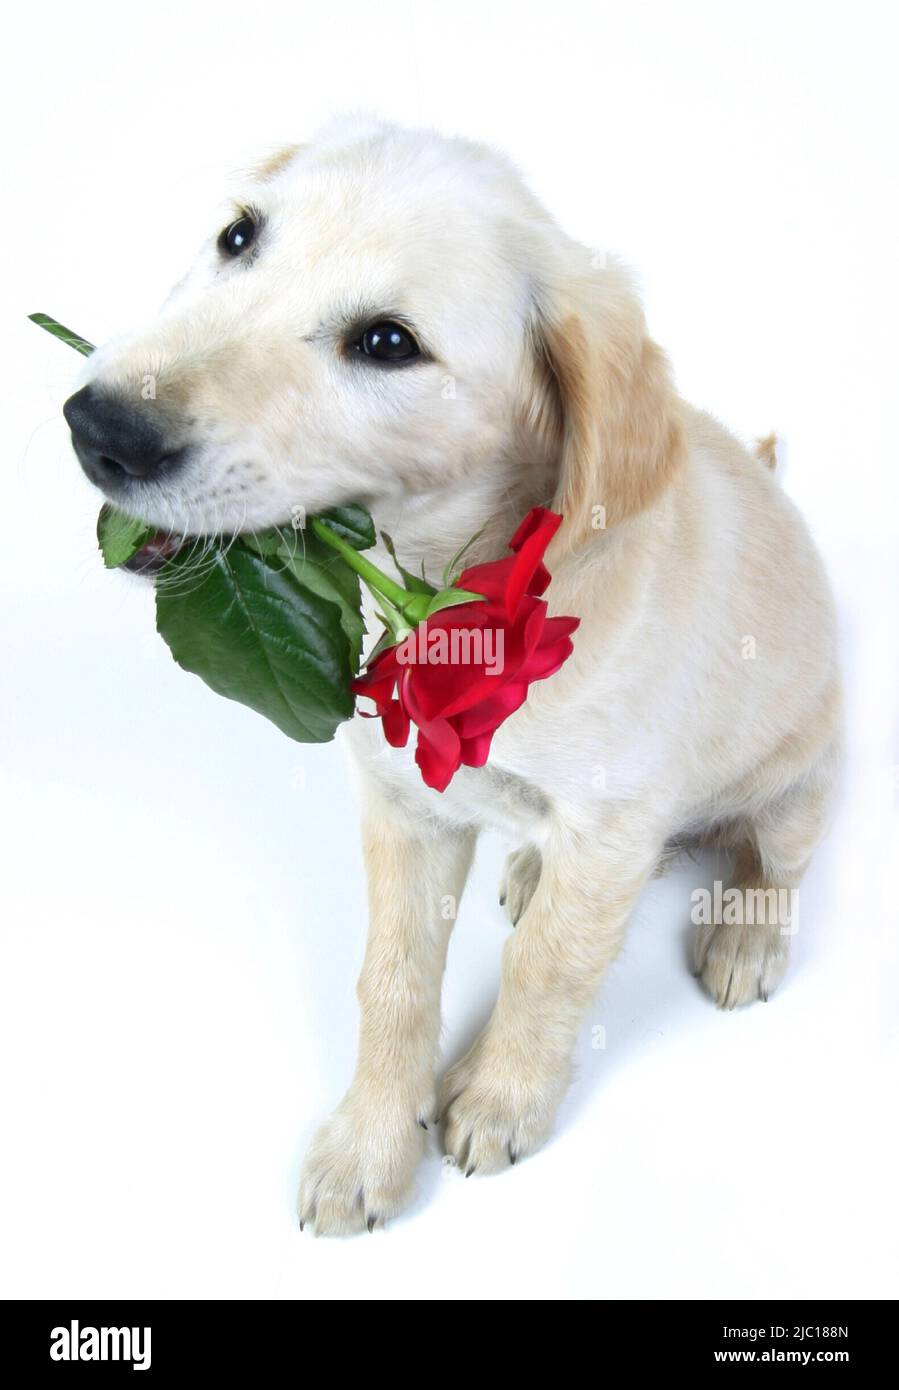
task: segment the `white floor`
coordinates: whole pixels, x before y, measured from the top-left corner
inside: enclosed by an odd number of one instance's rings
[[[450,1299],[896,1296],[897,1025],[896,477],[894,204],[890,200],[894,87],[884,6],[837,4],[655,7],[654,19],[610,5],[564,11],[549,35],[544,5],[522,20],[462,4],[463,16],[403,5],[388,15],[353,6],[351,52],[342,42],[345,14],[277,6],[280,25],[253,27],[240,7],[198,5],[173,17],[88,0],[76,9],[21,11],[6,95],[17,137],[4,312],[0,580],[0,883],[0,1296]],[[97,502],[77,472],[59,412],[78,362],[23,319],[40,308],[96,338],[153,309],[194,244],[196,204],[239,150],[299,137],[340,104],[333,77],[357,101],[504,142],[577,235],[623,249],[643,270],[652,321],[686,392],[749,436],[775,426],[788,438],[783,481],[810,519],[834,578],[844,638],[850,754],[840,815],[803,888],[793,969],[771,1004],[718,1014],[687,972],[689,894],[715,877],[713,864],[685,861],[647,891],[623,952],[583,1027],[576,1078],[550,1146],[501,1177],[465,1181],[430,1152],[415,1208],[385,1231],[344,1243],[299,1234],[292,1204],[304,1145],[349,1078],[355,1048],[355,979],[364,941],[363,886],[352,796],[340,748],[302,748],[176,669],[153,630],[151,594],[102,570],[91,537]],[[506,928],[495,898],[503,847],[485,841],[452,946],[447,982],[445,1056],[456,1057],[488,1015]]]
[[[148,595],[91,567],[74,590],[46,584],[38,617],[6,634],[24,703],[4,726],[6,897],[0,1013],[2,1116],[3,1295],[467,1298],[895,1295],[895,1080],[886,1070],[894,1051],[895,939],[888,941],[872,878],[889,854],[890,787],[865,780],[860,736],[842,815],[803,889],[794,968],[773,1002],[728,1015],[715,1011],[687,972],[686,945],[691,890],[715,877],[713,864],[685,861],[646,892],[624,951],[582,1030],[576,1079],[550,1147],[502,1177],[467,1181],[429,1154],[416,1208],[385,1232],[337,1244],[299,1234],[292,1205],[301,1153],[315,1123],[339,1097],[352,1067],[356,1013],[353,985],[364,941],[363,896],[354,812],[343,759],[337,748],[296,749],[248,712],[220,701],[177,670],[152,635]],[[452,946],[446,992],[446,1056],[455,1057],[487,1016],[506,927],[496,902],[501,846],[486,841]],[[87,519],[73,518],[68,558],[77,569]]]

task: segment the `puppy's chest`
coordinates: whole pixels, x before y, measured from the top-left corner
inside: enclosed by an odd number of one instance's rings
[[[363,767],[365,775],[373,779],[386,799],[400,813],[416,818],[427,817],[458,824],[487,826],[513,835],[539,837],[540,827],[546,822],[551,806],[550,798],[532,777],[514,770],[493,758],[482,768],[460,767],[444,792],[437,792],[425,785],[415,759],[415,731],[406,748],[393,748],[386,744],[380,729],[380,721],[356,718],[348,727],[347,738],[355,757]]]

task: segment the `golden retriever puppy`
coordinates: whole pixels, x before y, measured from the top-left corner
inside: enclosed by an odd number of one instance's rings
[[[634,903],[672,837],[717,831],[735,850],[734,902],[780,902],[797,887],[825,826],[838,753],[840,699],[832,609],[824,573],[804,525],[767,464],[679,397],[624,269],[595,257],[558,228],[503,157],[465,141],[353,119],[327,128],[311,145],[286,150],[248,177],[155,323],[96,352],[66,412],[84,470],[120,508],[186,536],[262,527],[353,499],[366,504],[410,568],[436,572],[481,527],[473,561],[498,557],[529,507],[549,504],[565,516],[549,555],[551,611],[581,617],[571,659],[498,730],[487,767],[461,770],[443,795],[424,787],[410,750],[387,747],[377,721],[354,720],[348,735],[359,771],[371,927],[358,991],[362,1017],[358,1067],[343,1101],[315,1138],[301,1179],[300,1218],[322,1233],[349,1233],[385,1221],[409,1199],[428,1124],[443,1121],[445,1149],[467,1173],[491,1174],[533,1151],[550,1133],[584,1012],[618,947]],[[480,827],[507,830],[521,848],[509,860],[503,896],[518,925],[504,946],[500,993],[484,1033],[438,1085],[435,1079],[444,955]],[[789,920],[737,910],[717,912],[697,930],[696,968],[714,1002],[726,1008],[769,997],[787,967]]]

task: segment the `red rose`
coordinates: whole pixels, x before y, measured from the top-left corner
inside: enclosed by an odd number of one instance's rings
[[[468,568],[459,577],[456,586],[483,595],[485,600],[441,609],[426,619],[407,640],[382,652],[353,684],[354,691],[373,699],[389,744],[399,747],[407,743],[411,722],[419,728],[415,759],[428,786],[443,792],[461,764],[480,767],[486,762],[494,732],[526,699],[529,685],[556,672],[572,652],[570,636],[580,622],[574,617],[547,617],[547,603],[541,598],[551,579],[541,559],[563,517],[542,507],[530,511],[509,543],[510,557]]]

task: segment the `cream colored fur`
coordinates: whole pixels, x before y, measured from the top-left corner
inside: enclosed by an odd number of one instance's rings
[[[413,570],[425,559],[433,572],[485,522],[478,557],[497,557],[529,506],[554,503],[566,517],[550,555],[550,611],[581,616],[573,658],[498,731],[487,768],[461,770],[443,796],[424,788],[409,750],[388,749],[375,722],[356,719],[349,731],[361,787],[371,926],[359,990],[361,1029],[358,1068],[345,1099],[315,1138],[301,1179],[300,1216],[320,1233],[349,1233],[392,1217],[410,1197],[427,1124],[442,1117],[445,1149],[466,1172],[491,1173],[535,1149],[550,1132],[582,1016],[619,944],[637,897],[673,835],[723,831],[734,847],[737,886],[796,888],[824,829],[837,759],[840,702],[832,610],[825,578],[804,524],[771,472],[772,441],[754,457],[718,423],[680,400],[624,270],[596,259],[560,231],[501,157],[464,141],[350,121],[268,161],[238,192],[267,217],[255,262],[223,267],[211,240],[155,325],[98,352],[86,376],[135,395],[149,372],[157,383],[156,401],[192,445],[189,468],[168,482],[137,485],[132,510],[188,534],[286,522],[298,505],[311,512],[352,497],[366,502]],[[448,938],[479,828],[507,830],[521,848],[510,860],[503,891],[517,927],[504,946],[501,985],[493,1016],[470,1052],[436,1085],[441,980]],[[770,995],[785,969],[789,936],[777,928],[720,924],[698,931],[696,968],[715,1002],[730,1007]],[[409,317],[434,359],[400,371],[378,371],[340,356],[341,318],[358,306]]]

